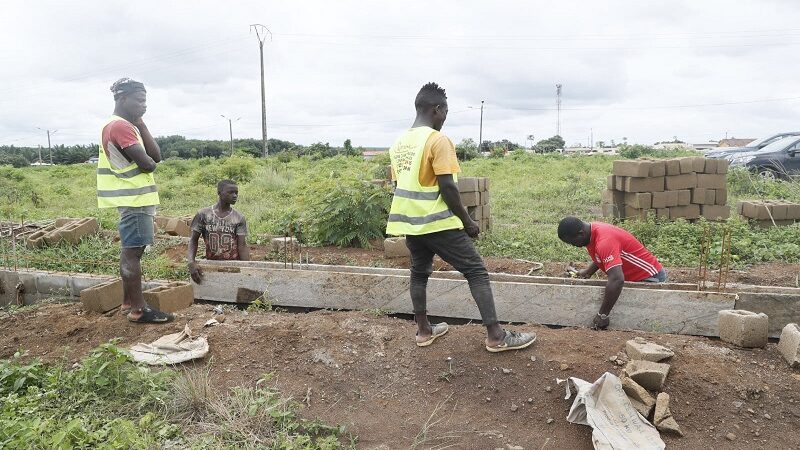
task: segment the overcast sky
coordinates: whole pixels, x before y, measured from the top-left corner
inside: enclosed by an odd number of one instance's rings
[[[556,134],[556,83],[563,84],[561,131],[568,144],[586,143],[591,131],[595,140],[651,143],[674,138],[696,143],[726,137],[757,137],[774,132],[800,129],[800,57],[800,3],[791,0],[721,1],[484,1],[156,1],[5,1],[0,16],[0,145],[47,145],[44,129],[57,130],[53,144],[94,143],[114,104],[108,87],[119,77],[129,76],[144,82],[148,90],[148,110],[145,119],[154,135],[180,134],[192,138],[228,139],[228,124],[220,115],[241,119],[233,124],[234,137],[260,137],[261,123],[258,44],[248,25],[261,22],[271,30],[274,38],[265,44],[268,136],[304,144],[321,141],[339,145],[349,137],[356,146],[387,146],[414,120],[413,98],[423,83],[434,80],[447,89],[451,113],[443,130],[455,141],[478,137],[481,99],[485,101],[483,137],[492,140],[507,139],[523,144],[531,133],[539,140]]]

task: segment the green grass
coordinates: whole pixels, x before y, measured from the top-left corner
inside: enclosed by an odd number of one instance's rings
[[[238,387],[218,394],[211,383],[208,370],[178,371],[171,369],[155,370],[132,362],[128,354],[112,342],[99,347],[70,370],[58,364],[46,365],[36,360],[28,361],[19,353],[9,360],[0,360],[0,448],[55,449],[145,449],[156,448],[326,450],[353,448],[355,440],[341,427],[329,426],[317,421],[303,419],[298,416],[299,405],[267,386],[268,377],[261,379],[252,387]]]
[[[491,203],[494,227],[478,244],[483,255],[523,258],[528,260],[565,262],[586,259],[585,251],[561,243],[556,236],[556,225],[563,216],[573,215],[589,220],[599,220],[601,195],[615,156],[575,156],[514,154],[505,158],[480,158],[463,163],[463,176],[485,176],[491,179]],[[305,220],[319,211],[319,199],[343,184],[375,178],[385,173],[386,157],[367,162],[357,157],[341,157],[313,160],[305,157],[281,163],[276,157],[263,160],[237,157],[217,160],[169,160],[159,166],[156,176],[162,199],[160,212],[166,215],[188,215],[216,201],[215,182],[224,177],[240,179],[240,200],[236,207],[247,216],[251,242],[262,242],[264,234],[282,234],[289,222]],[[8,200],[0,209],[1,218],[34,220],[66,216],[97,216],[104,228],[115,229],[117,216],[114,210],[98,210],[95,206],[93,165],[68,166],[15,169],[0,167],[0,194]],[[765,229],[751,228],[733,218],[728,225],[734,230],[734,262],[738,266],[768,261],[800,262],[800,226]],[[668,265],[693,265],[697,263],[704,224],[651,222],[622,224],[631,230]],[[729,206],[744,198],[779,198],[800,202],[800,189],[797,182],[771,182],[756,180],[746,172],[732,171],[729,175]],[[50,263],[44,268],[58,268],[67,263],[74,270],[98,270],[67,262],[70,258],[109,259],[108,267],[116,266],[117,250],[113,243],[91,241],[75,255],[67,247],[34,251]],[[145,271],[151,277],[168,276],[184,269],[170,267],[169,261],[158,256],[163,249],[156,249],[146,258]]]

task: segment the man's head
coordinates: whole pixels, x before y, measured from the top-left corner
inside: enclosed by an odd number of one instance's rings
[[[591,229],[590,225],[575,217],[569,216],[561,220],[558,226],[558,238],[564,242],[577,247],[585,247],[589,244],[591,236]]]
[[[448,111],[447,97],[444,89],[440,87],[437,83],[429,82],[422,87],[416,97],[415,102],[415,106],[418,117],[423,117],[430,121],[435,130],[440,131],[446,119]]]
[[[127,78],[121,78],[114,83],[110,89],[114,96],[115,104],[115,111],[127,119],[137,120],[143,116],[146,111],[146,91],[143,83]]]
[[[236,203],[238,199],[238,187],[236,183],[231,180],[226,179],[218,182],[217,186],[217,190],[219,197],[220,202],[226,203],[232,205]]]

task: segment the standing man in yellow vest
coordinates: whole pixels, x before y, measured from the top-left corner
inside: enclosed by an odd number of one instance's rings
[[[460,171],[454,146],[448,137],[440,132],[447,116],[448,108],[445,90],[433,82],[422,87],[415,99],[416,121],[391,147],[390,156],[396,187],[387,226],[387,235],[406,235],[406,244],[411,254],[411,274],[410,293],[417,325],[416,344],[421,347],[428,346],[448,331],[448,324],[440,323],[432,326],[428,320],[426,306],[426,290],[434,255],[438,255],[466,277],[487,331],[486,348],[490,353],[526,348],[535,341],[535,334],[503,330],[498,323],[488,273],[471,239],[479,235],[479,226],[471,219],[462,203],[457,185],[457,175]]]
[[[97,173],[97,186],[98,208],[117,208],[120,214],[119,231],[121,243],[120,272],[123,283],[124,295],[121,309],[130,321],[141,323],[163,323],[173,319],[172,315],[151,308],[146,304],[142,292],[142,281],[141,258],[145,248],[154,242],[154,218],[159,199],[153,175],[157,163],[161,161],[160,149],[142,119],[146,109],[146,92],[143,83],[123,77],[111,86],[115,102],[114,114],[102,128]]]

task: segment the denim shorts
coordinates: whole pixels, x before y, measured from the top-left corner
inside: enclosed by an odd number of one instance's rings
[[[153,244],[154,240],[154,220],[153,216],[142,213],[128,213],[121,215],[118,227],[122,248],[134,248],[145,247]]]

